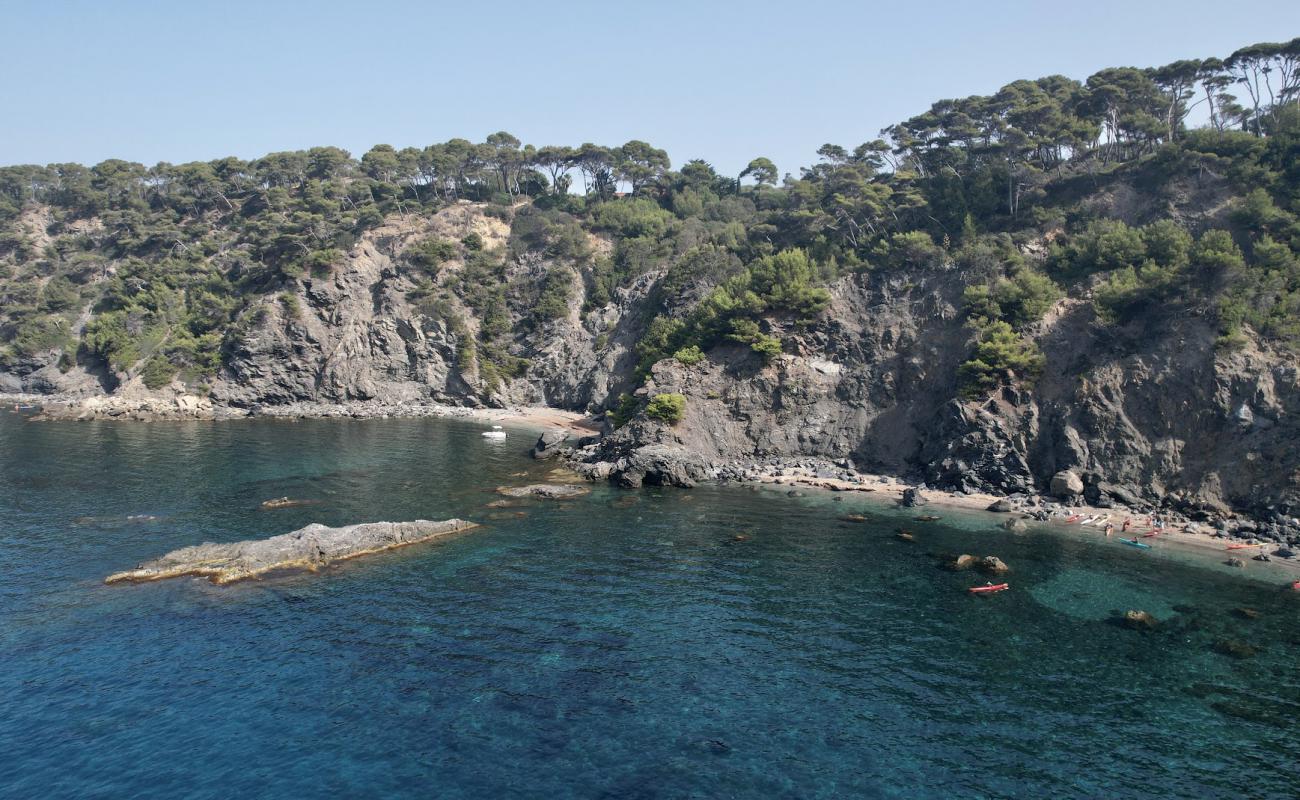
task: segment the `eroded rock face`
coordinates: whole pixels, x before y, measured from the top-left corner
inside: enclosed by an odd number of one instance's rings
[[[254,577],[276,570],[298,569],[313,570],[333,562],[430,540],[476,527],[475,523],[457,519],[440,521],[378,522],[331,528],[317,523],[268,539],[219,544],[207,543],[179,549],[127,571],[112,574],[105,579],[106,583],[151,581],[184,576],[204,576],[219,585]]]

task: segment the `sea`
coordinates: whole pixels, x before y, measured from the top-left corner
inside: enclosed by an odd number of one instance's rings
[[[571,479],[526,454],[536,434],[511,428],[502,442],[483,438],[484,426],[459,419],[241,420],[217,422],[43,422],[0,411],[0,798],[1276,798],[1300,797],[1300,593],[1284,591],[1280,575],[1252,562],[1235,572],[1212,559],[1134,548],[1079,531],[1006,532],[992,513],[893,508],[869,495],[736,486],[626,490],[598,484],[575,501],[536,500],[491,507],[498,486]],[[223,586],[196,578],[105,586],[103,577],[185,545],[268,537],[307,525],[450,518],[478,521],[482,527],[447,539],[340,563],[316,573],[289,573]],[[942,566],[957,553],[997,556],[1009,565],[1008,590],[985,597],[967,592],[990,578]],[[1119,621],[1126,610],[1145,610],[1158,621],[1149,631]],[[285,496],[304,504],[264,511],[262,501]]]

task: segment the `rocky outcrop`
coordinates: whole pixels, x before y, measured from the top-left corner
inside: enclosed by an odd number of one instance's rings
[[[431,540],[476,527],[475,523],[457,519],[443,521],[375,522],[334,528],[316,524],[267,539],[220,544],[207,543],[179,549],[129,570],[107,576],[105,583],[152,581],[184,576],[208,577],[213,583],[224,584],[255,577],[277,570],[314,570],[333,562]]]
[[[541,434],[530,453],[534,459],[542,460],[552,458],[559,455],[565,442],[568,438],[568,432],[561,430],[550,430]]]

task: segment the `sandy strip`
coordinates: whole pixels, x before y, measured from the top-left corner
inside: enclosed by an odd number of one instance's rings
[[[1274,557],[1270,562],[1256,562],[1251,559],[1261,552],[1270,553],[1284,545],[1271,542],[1230,550],[1228,546],[1244,544],[1241,540],[1214,537],[1207,525],[1196,531],[1196,523],[1171,524],[1155,537],[1142,538],[1151,531],[1149,516],[1120,508],[1104,509],[1082,506],[1070,508],[1070,513],[1079,515],[1081,521],[1093,516],[1109,516],[1116,529],[1111,539],[1119,547],[1118,538],[1135,538],[1142,543],[1151,545],[1153,551],[1166,549],[1224,566],[1230,556],[1242,559],[1244,566],[1229,571],[1252,579],[1273,582],[1289,582],[1300,578],[1300,558],[1284,559]],[[985,494],[965,494],[933,489],[919,490],[925,504],[913,508],[917,516],[925,516],[928,508],[950,508],[986,514],[992,522],[1023,518],[1028,525],[1050,525],[1053,529],[1086,538],[1105,540],[1105,523],[1097,526],[1066,522],[1066,517],[1053,517],[1045,522],[1034,519],[1023,512],[1000,513],[986,511],[989,505],[1002,498]],[[816,490],[860,494],[864,499],[883,504],[898,504],[909,485],[888,476],[861,474],[861,482],[798,476],[765,476],[755,482],[762,484],[795,486]],[[1125,518],[1134,522],[1127,533],[1120,533]]]

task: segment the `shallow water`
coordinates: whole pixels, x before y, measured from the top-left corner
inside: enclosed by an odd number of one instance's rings
[[[1294,797],[1300,794],[1300,596],[1109,543],[1049,534],[1012,536],[975,514],[924,524],[844,495],[793,498],[738,488],[620,491],[602,486],[579,501],[487,509],[492,487],[542,477],[548,468],[522,456],[531,438],[514,431],[504,443],[486,442],[474,424],[447,420],[241,421],[215,424],[33,423],[3,412],[0,431],[0,797],[738,797]],[[135,586],[103,586],[103,576],[185,544],[269,536],[309,523],[450,517],[482,520],[488,527],[446,541],[357,560],[325,571],[221,587],[190,579]],[[936,567],[942,552],[995,553],[1012,566],[1011,591],[981,599],[963,591],[985,579]],[[1155,632],[1128,631],[1108,619],[1131,606],[1145,608],[1163,621]],[[315,504],[262,512],[259,502],[286,494]],[[1245,659],[1215,652],[1224,639],[1259,648]],[[915,530],[916,543],[893,537],[900,524]],[[838,521],[848,512],[867,512],[868,524]]]

